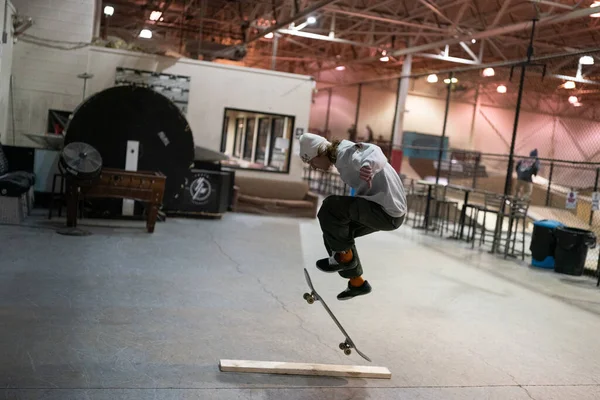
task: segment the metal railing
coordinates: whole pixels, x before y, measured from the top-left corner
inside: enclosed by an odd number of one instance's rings
[[[351,188],[343,182],[338,173],[333,171],[322,171],[314,169],[308,166],[304,166],[303,174],[303,178],[308,184],[311,191],[325,196],[334,195],[351,195]]]
[[[540,157],[538,174],[533,178],[531,197],[531,207],[528,213],[529,220],[548,219],[555,219],[570,227],[593,231],[600,238],[600,213],[594,210],[592,193],[598,191],[600,176],[600,163],[554,159]],[[441,149],[432,147],[412,147],[407,146],[397,148],[403,150],[411,150],[414,156],[415,150],[422,153],[429,152],[429,158],[421,159],[412,156],[407,162],[419,176],[429,176],[429,181],[434,179],[439,168],[440,183],[444,185],[457,185],[474,189],[473,196],[477,197],[477,193],[490,192],[505,196],[506,176],[510,172],[512,185],[506,196],[514,196],[517,179],[515,170],[507,171],[509,155],[504,154],[477,152],[450,148],[442,150],[442,162],[438,165],[437,160],[432,160],[432,153],[438,153]],[[586,274],[595,274],[597,270],[596,259],[600,256],[598,247],[590,250],[586,264]],[[567,199],[576,191],[578,200],[567,208]],[[519,161],[530,157],[514,155],[514,168]]]

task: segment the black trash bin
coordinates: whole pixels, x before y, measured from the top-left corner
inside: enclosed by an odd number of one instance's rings
[[[564,225],[558,221],[552,220],[535,221],[530,246],[530,250],[532,254],[532,266],[549,269],[554,269],[555,263],[554,254],[555,256],[556,240],[554,234],[555,229]]]
[[[587,230],[565,227],[557,227],[554,232],[556,240],[555,263],[555,272],[577,276],[583,275],[588,248],[594,248],[596,244],[596,237],[594,233]]]

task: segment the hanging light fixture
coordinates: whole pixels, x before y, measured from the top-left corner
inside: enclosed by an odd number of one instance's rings
[[[592,65],[594,64],[594,60],[593,57],[589,56],[582,56],[579,60],[579,64],[584,65]]]
[[[482,75],[485,77],[491,77],[495,75],[495,70],[493,68],[489,67],[483,70]]]
[[[427,82],[430,83],[437,83],[438,81],[438,76],[435,74],[430,74],[427,78]]]
[[[142,29],[139,34],[140,39],[141,38],[150,39],[152,38],[152,31],[151,31],[147,29]]]
[[[388,62],[390,59],[388,55],[387,54],[387,50],[382,50],[380,60],[382,62]]]
[[[576,85],[574,81],[566,81],[563,86],[566,89],[575,89],[576,87]]]
[[[387,62],[390,61],[390,57],[387,55],[387,51],[385,50],[384,49],[381,53],[381,58],[380,56],[379,61],[383,62]]]
[[[600,7],[600,1],[595,1],[591,4],[590,8]],[[589,15],[589,16],[593,18],[598,18],[600,17],[600,13],[596,13]]]
[[[577,96],[570,96],[568,99],[569,103],[574,104],[579,103],[579,100]]]
[[[507,87],[504,85],[499,85],[497,88],[497,92],[501,94],[503,94],[507,92]]]
[[[105,6],[104,9],[104,14],[107,16],[112,16],[114,13],[114,7],[112,6]]]
[[[274,33],[272,32],[269,33],[265,35],[264,36],[265,39],[272,39],[274,37]]]
[[[339,71],[341,71],[345,70],[345,66],[341,65],[340,65],[335,68],[335,69]]]
[[[160,11],[152,11],[149,19],[153,21],[157,21],[161,18],[162,14],[162,12]]]
[[[453,83],[457,83],[458,81],[458,79],[453,77],[452,79],[446,78],[445,80],[444,78],[444,83],[448,84]]]

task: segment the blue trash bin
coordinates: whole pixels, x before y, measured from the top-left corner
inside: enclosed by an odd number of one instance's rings
[[[532,254],[532,266],[548,269],[554,269],[555,263],[555,259],[556,239],[554,233],[556,228],[565,226],[561,222],[553,220],[541,220],[535,222],[530,246],[530,250]]]

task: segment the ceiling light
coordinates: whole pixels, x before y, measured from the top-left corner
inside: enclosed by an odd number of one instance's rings
[[[471,42],[473,44],[475,44],[477,42],[476,39],[472,39]]]
[[[458,79],[456,78],[451,78],[453,79],[446,78],[445,80],[444,78],[444,83],[448,84],[453,83],[457,83],[458,81]]]
[[[579,59],[579,63],[583,65],[592,65],[594,64],[594,60],[593,57],[589,56],[583,56]]]
[[[485,77],[491,77],[495,75],[495,70],[493,68],[489,67],[483,70],[482,75]]]
[[[563,87],[566,89],[575,89],[576,87],[576,85],[574,81],[568,81],[564,83]]]
[[[600,1],[596,1],[589,7],[593,8],[596,7],[600,7]],[[591,14],[590,17],[595,18],[596,18],[600,17],[600,13],[593,13],[595,14]]]
[[[339,71],[341,71],[345,70],[345,66],[341,65],[340,65],[335,68],[335,69]]]
[[[315,24],[316,22],[316,18],[312,16],[310,16],[308,17],[306,22],[309,24]]]
[[[105,6],[104,10],[104,14],[107,16],[112,16],[114,13],[114,7],[110,6]]]
[[[274,33],[272,32],[269,33],[265,35],[264,34],[264,38],[268,39],[272,39],[274,37]]]
[[[162,15],[162,12],[158,11],[152,11],[149,19],[153,21],[158,21]]]
[[[497,88],[497,92],[503,94],[507,92],[507,87],[504,85],[499,85]]]
[[[578,107],[582,106],[582,103],[578,102],[574,103],[573,102],[573,106]]]
[[[431,83],[435,83],[438,82],[438,76],[435,74],[430,74],[427,78],[427,82]]]
[[[383,55],[380,59],[381,62],[387,62],[389,61],[389,57],[384,55],[384,57]]]
[[[147,29],[142,29],[140,32],[139,37],[142,38],[148,39],[152,38],[152,31],[151,31]]]
[[[569,103],[574,104],[578,103],[579,101],[577,96],[570,96],[568,99]]]

